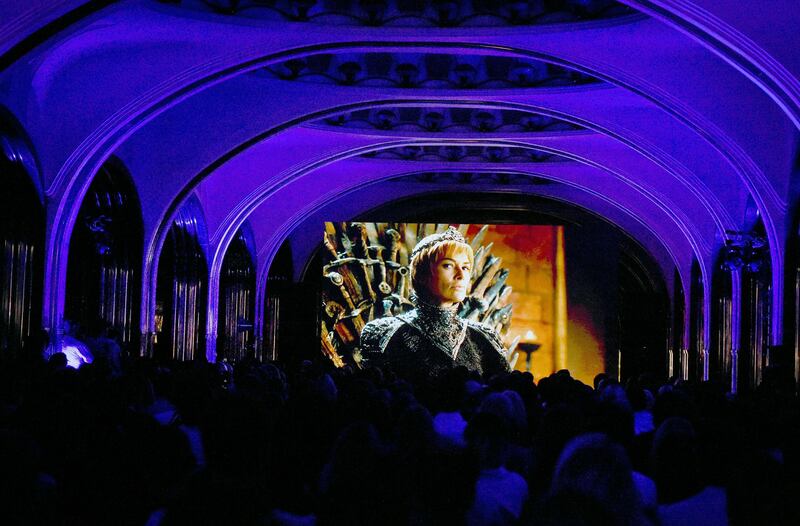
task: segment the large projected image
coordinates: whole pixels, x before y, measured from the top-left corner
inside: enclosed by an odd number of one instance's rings
[[[362,357],[361,333],[367,323],[378,318],[395,317],[415,308],[409,260],[415,247],[423,238],[455,228],[471,248],[474,256],[469,272],[466,296],[457,307],[457,314],[467,320],[480,323],[496,331],[506,349],[517,353],[515,369],[531,371],[537,379],[568,366],[568,320],[565,227],[554,225],[387,223],[325,223],[321,326],[322,351],[337,365],[360,362]],[[602,371],[602,358],[597,358],[591,371]]]

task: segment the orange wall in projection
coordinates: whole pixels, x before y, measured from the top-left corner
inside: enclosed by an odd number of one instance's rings
[[[566,341],[566,362],[561,365],[568,367],[573,376],[590,385],[593,377],[604,370],[604,344],[597,334],[603,332],[602,328],[595,326],[584,305],[567,304],[567,320],[558,320],[556,304],[557,296],[556,289],[558,269],[556,268],[557,232],[565,227],[546,225],[491,225],[484,240],[484,244],[493,243],[492,254],[502,258],[502,267],[509,269],[507,284],[513,288],[509,301],[513,304],[512,322],[507,334],[502,336],[507,346],[519,335],[523,342],[536,343],[541,346],[531,355],[530,369],[537,380],[554,372],[558,367],[556,338],[558,323],[565,323]],[[526,354],[522,352],[515,367],[519,370],[526,371]],[[478,232],[480,226],[472,225],[467,233],[470,238]],[[570,275],[566,274],[567,289],[570,283]],[[564,236],[570,236],[568,229]]]

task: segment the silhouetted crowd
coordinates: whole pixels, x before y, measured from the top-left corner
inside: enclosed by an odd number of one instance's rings
[[[645,376],[623,383],[600,374],[589,387],[562,371],[540,380],[520,371],[484,380],[460,367],[427,385],[413,386],[383,369],[332,368],[306,361],[293,367],[247,360],[235,365],[194,362],[158,363],[150,359],[97,359],[75,370],[60,353],[45,361],[30,351],[21,358],[0,360],[0,524],[273,525],[636,525],[799,524],[800,421],[793,383],[766,378],[759,389],[746,395],[730,395],[720,383],[661,382]]]

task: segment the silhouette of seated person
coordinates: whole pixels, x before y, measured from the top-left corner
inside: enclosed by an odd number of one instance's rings
[[[467,515],[468,526],[515,524],[521,515],[525,501],[528,497],[528,485],[523,476],[506,468],[506,463],[510,448],[510,443],[513,432],[513,418],[500,416],[503,412],[491,408],[478,412],[469,422],[465,435],[470,449],[477,459],[480,471],[475,486],[475,496],[473,504]],[[496,393],[491,396],[503,400],[504,394]]]
[[[700,462],[697,437],[694,428],[688,420],[678,417],[670,417],[661,424],[655,434],[652,450],[652,461],[660,506],[658,512],[661,524],[665,526],[674,525],[703,525],[712,526],[728,524],[727,507],[727,497],[724,489],[705,485],[699,468]]]
[[[112,336],[115,332],[108,322],[101,320],[97,320],[89,327],[89,336],[86,342],[94,359],[94,363],[103,367],[114,376],[120,376],[122,367],[121,362],[122,351],[119,344],[116,339]]]
[[[635,525],[646,525],[651,524],[643,511],[640,498],[633,479],[630,461],[623,447],[610,439],[607,435],[599,433],[591,433],[581,435],[571,440],[561,453],[554,472],[549,498],[567,498],[577,503],[584,499],[593,504],[592,516],[582,517],[579,523],[596,524]]]

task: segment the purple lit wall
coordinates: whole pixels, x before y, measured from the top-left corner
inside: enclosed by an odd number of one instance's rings
[[[730,1],[566,2],[565,11],[517,23],[489,13],[478,23],[360,25],[332,15],[304,23],[255,9],[222,16],[198,0],[175,3],[135,0],[90,10],[61,27],[50,23],[83,2],[34,2],[22,10],[15,2],[0,0],[0,104],[20,123],[41,176],[47,211],[43,324],[55,336],[62,332],[70,237],[86,191],[103,162],[114,154],[130,173],[140,197],[145,236],[141,301],[141,330],[144,342],[153,335],[159,254],[175,215],[189,197],[198,201],[208,232],[207,358],[215,360],[220,272],[226,249],[243,224],[252,229],[260,296],[266,295],[266,275],[278,249],[288,237],[300,269],[317,241],[305,234],[320,219],[349,218],[395,200],[454,188],[453,183],[422,184],[397,182],[397,177],[423,173],[507,173],[536,178],[547,184],[495,184],[491,191],[551,198],[606,218],[648,251],[671,288],[675,271],[686,296],[682,334],[672,335],[678,349],[690,345],[690,268],[696,259],[702,278],[704,328],[700,356],[712,345],[712,282],[718,256],[735,233],[750,233],[755,220],[746,207],[752,202],[764,227],[770,266],[770,344],[794,340],[793,315],[793,275],[787,280],[798,198],[796,170],[800,100],[800,39],[792,29],[800,23],[800,6],[783,0],[758,9]],[[487,187],[474,183],[458,186],[458,191],[480,193]],[[731,324],[737,336],[740,329],[738,308]]]

